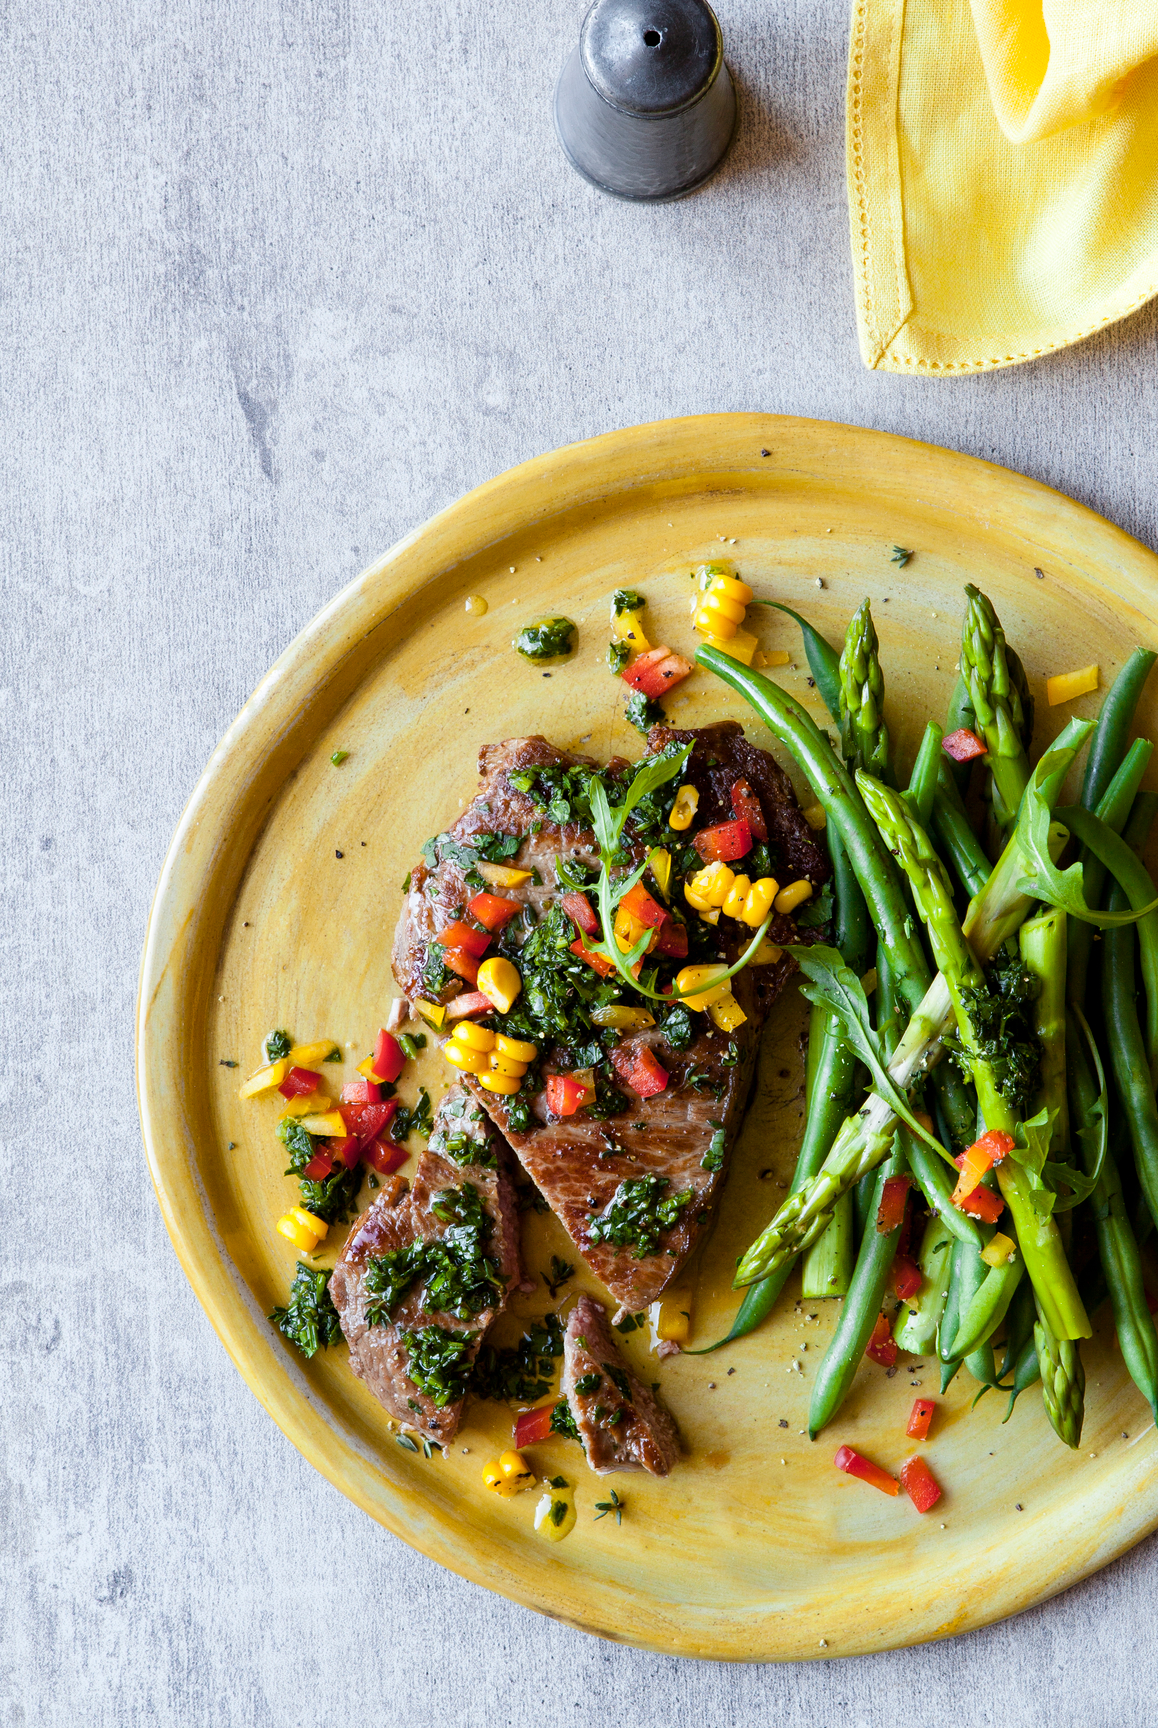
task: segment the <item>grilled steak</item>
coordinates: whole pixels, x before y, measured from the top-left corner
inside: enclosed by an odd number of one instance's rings
[[[499,944],[521,969],[525,988],[512,1013],[493,1023],[537,1044],[545,1073],[594,1068],[598,1089],[594,1105],[561,1119],[549,1113],[540,1071],[514,1099],[487,1092],[473,1075],[465,1076],[589,1264],[620,1304],[636,1311],[655,1299],[696,1245],[711,1214],[745,1104],[762,1020],[796,967],[790,957],[742,971],[732,985],[747,1019],[733,1034],[717,1030],[707,1015],[645,1003],[660,1023],[621,1037],[591,1021],[596,1007],[632,1001],[632,993],[617,979],[602,982],[573,946],[576,930],[562,907],[555,860],[582,876],[598,859],[583,787],[594,764],[534,737],[482,749],[479,794],[451,829],[424,849],[425,862],[414,868],[394,944],[394,975],[409,997],[452,999],[464,987],[443,972],[436,934],[460,918],[476,889],[469,876],[482,855],[537,873],[539,880],[501,891],[528,910],[510,923]],[[819,886],[831,871],[797,806],[790,782],[769,755],[748,744],[736,722],[725,722],[694,733],[654,727],[647,742],[651,754],[691,741],[695,747],[679,778],[700,790],[699,827],[733,819],[732,786],[745,779],[767,823],[769,868],[782,884],[804,877]],[[687,933],[692,959],[737,958],[753,932],[727,918],[713,931],[693,916]],[[666,826],[677,785],[670,783],[643,825],[625,830],[626,855],[641,861],[656,842],[676,850],[683,839]],[[630,1078],[639,1051],[653,1052],[668,1077],[663,1089],[644,1098],[631,1089]],[[794,919],[778,916],[769,935],[781,945],[798,939]],[[620,801],[630,775],[626,764],[611,763],[613,802]],[[670,898],[673,923],[683,916],[678,878]],[[699,865],[691,852],[681,863]]]
[[[355,1226],[331,1278],[330,1290],[350,1351],[350,1364],[392,1416],[443,1444],[457,1432],[470,1370],[486,1331],[519,1277],[517,1216],[513,1188],[502,1165],[503,1151],[488,1121],[463,1088],[454,1087],[444,1097],[411,1189],[401,1177],[388,1178],[380,1195]]]
[[[635,1377],[612,1339],[605,1309],[588,1296],[582,1296],[572,1311],[565,1334],[562,1385],[585,1450],[588,1466],[601,1475],[623,1470],[644,1469],[657,1476],[665,1476],[678,1459],[680,1448],[676,1423],[651,1392]]]

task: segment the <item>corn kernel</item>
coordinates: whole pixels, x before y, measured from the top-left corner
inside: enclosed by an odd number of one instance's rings
[[[333,1040],[322,1040],[291,1048],[286,1059],[291,1067],[296,1066],[311,1068],[318,1062],[325,1059],[338,1048]]]
[[[239,1089],[239,1097],[244,1099],[272,1089],[280,1084],[288,1072],[291,1064],[288,1056],[257,1070]]]
[[[528,1064],[538,1057],[538,1046],[532,1042],[516,1039],[503,1034],[495,1034],[495,1049],[503,1055],[524,1064]]]
[[[499,1012],[508,1012],[522,989],[522,979],[516,967],[508,959],[497,957],[484,961],[479,968],[477,978],[477,989],[491,1001]]]
[[[482,1479],[485,1486],[493,1491],[501,1491],[505,1485],[505,1481],[497,1460],[492,1460],[485,1465],[482,1472]]]
[[[483,1071],[478,1073],[478,1083],[485,1089],[496,1094],[508,1096],[513,1096],[519,1091],[522,1083],[520,1078],[500,1074],[490,1071]]]
[[[494,1074],[507,1076],[512,1078],[521,1079],[527,1070],[527,1063],[518,1061],[495,1050],[490,1053],[487,1061],[488,1071]]]
[[[487,1069],[489,1061],[488,1053],[460,1044],[457,1039],[451,1038],[442,1045],[443,1056],[459,1070],[474,1073],[481,1073]]]
[[[715,579],[701,603],[700,613],[727,620],[738,625],[744,619],[746,608],[744,602],[731,598],[720,590],[719,579]]]
[[[722,968],[719,963],[714,963],[687,966],[681,970],[676,979],[676,990],[690,1008],[705,1012],[710,1005],[726,994],[730,994],[730,981],[725,979],[706,989],[699,988],[711,980],[719,978]]]
[[[415,1010],[434,1030],[441,1030],[445,1023],[447,1014],[446,1006],[420,999],[414,1003]]]
[[[669,826],[676,831],[686,831],[691,825],[698,807],[700,793],[696,787],[686,784],[679,787],[669,818]]]
[[[1095,664],[1076,671],[1048,678],[1046,682],[1047,703],[1051,706],[1073,700],[1083,695],[1097,690],[1099,682],[1099,666]]]
[[[654,848],[649,854],[647,862],[661,894],[666,900],[670,894],[672,863],[670,852],[664,848]]]
[[[734,876],[733,882],[723,903],[722,910],[725,916],[737,919],[743,918],[746,902],[752,886],[749,878],[745,875],[740,874]]]
[[[980,1255],[980,1259],[991,1267],[1002,1267],[1016,1254],[1017,1244],[1008,1236],[997,1231]]]
[[[720,907],[712,907],[699,913],[701,921],[706,923],[714,927],[719,924],[721,913]]]
[[[326,1112],[302,1116],[298,1120],[301,1126],[307,1133],[328,1137],[345,1137],[347,1133],[346,1124],[339,1110],[333,1109]]]
[[[653,1349],[658,1342],[673,1341],[684,1345],[690,1336],[692,1299],[689,1291],[673,1291],[665,1294],[662,1299],[649,1305],[648,1315],[652,1336],[651,1341]]]
[[[813,889],[811,883],[803,878],[781,889],[776,895],[774,904],[776,912],[782,914],[789,914],[812,897]]]
[[[710,902],[694,885],[694,878],[692,882],[684,882],[684,897],[688,904],[695,910],[702,913],[706,913],[711,909]]]
[[[708,636],[706,645],[713,647],[746,665],[751,665],[758,643],[758,638],[752,633],[737,629],[733,634],[719,633]]]
[[[329,1111],[333,1100],[315,1093],[303,1096],[298,1096],[290,1100],[287,1106],[281,1113],[279,1120],[304,1116],[318,1112]]]
[[[507,1450],[501,1454],[498,1460],[498,1467],[506,1483],[520,1490],[536,1480],[534,1473],[528,1467],[521,1453],[515,1450]]]
[[[753,601],[754,594],[751,588],[736,577],[718,571],[713,576],[708,589],[709,594],[722,596],[745,607]]]
[[[488,1052],[495,1048],[496,1036],[494,1032],[464,1019],[457,1024],[451,1040],[476,1051]]]
[[[641,1030],[655,1024],[654,1017],[645,1009],[616,1004],[591,1009],[590,1019],[597,1026],[619,1030]]]
[[[735,873],[721,860],[716,860],[693,875],[690,886],[693,892],[705,900],[709,906],[723,907],[735,880]],[[704,907],[697,906],[698,911]]]
[[[757,879],[746,898],[744,908],[740,915],[743,920],[754,928],[760,925],[772,909],[779,886],[773,877]]]
[[[319,1241],[324,1240],[328,1233],[330,1225],[303,1208],[298,1206],[290,1209],[287,1215],[293,1217],[303,1229],[309,1230]]]
[[[506,1460],[515,1459],[526,1470],[520,1455],[516,1453],[504,1453],[499,1459],[491,1460],[483,1469],[482,1478],[486,1487],[504,1498],[510,1498],[535,1481],[533,1473],[526,1471],[526,1480],[521,1479],[516,1472],[513,1476],[505,1466]]]
[[[301,1225],[292,1214],[286,1214],[277,1221],[276,1229],[298,1249],[307,1252],[312,1252],[316,1245],[318,1239],[312,1232]]]
[[[802,813],[805,820],[809,827],[816,831],[824,830],[827,823],[827,815],[823,805],[815,804],[804,809]]]
[[[491,886],[511,888],[520,886],[531,879],[532,874],[530,870],[480,860],[474,867]]]
[[[724,642],[736,634],[737,624],[720,613],[708,609],[705,603],[701,603],[693,618],[693,628],[712,641]]]
[[[541,1498],[536,1508],[534,1519],[534,1529],[547,1540],[558,1543],[575,1527],[576,1513],[572,1490],[568,1487],[563,1489],[553,1489]]]
[[[747,1016],[740,1007],[729,987],[726,994],[709,1004],[708,1013],[718,1030],[732,1032],[747,1020]]]
[[[777,964],[782,958],[782,949],[765,936],[750,963],[754,965]]]

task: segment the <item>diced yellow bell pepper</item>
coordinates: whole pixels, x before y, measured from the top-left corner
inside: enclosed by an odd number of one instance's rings
[[[669,898],[672,872],[671,852],[664,848],[654,848],[649,854],[647,863],[661,893],[665,899]]]
[[[304,1116],[329,1110],[333,1101],[328,1097],[315,1093],[309,1095],[293,1097],[282,1112],[279,1120]]]
[[[699,792],[697,788],[691,785],[686,784],[679,787],[669,818],[669,825],[674,831],[684,832],[690,827],[698,808]]]
[[[726,994],[731,995],[730,980],[723,979],[712,985],[710,980],[719,979],[723,968],[720,962],[685,966],[676,977],[676,990],[688,1006],[699,1011],[707,1011],[710,1006]],[[699,987],[709,985],[705,990]]]
[[[746,665],[751,665],[758,643],[758,638],[750,632],[738,629],[730,639],[716,634],[706,638],[707,645],[715,648]]]
[[[611,615],[611,630],[613,640],[627,642],[636,654],[646,652],[651,646],[644,631],[642,621],[642,611],[630,611],[619,613],[615,611],[613,601]]]
[[[368,1057],[357,1065],[356,1071],[365,1078],[375,1083],[384,1083],[383,1078],[374,1071],[372,1057]]]
[[[782,958],[782,949],[765,936],[750,963],[754,965],[777,964]]]
[[[506,865],[481,860],[475,866],[479,874],[494,887],[512,888],[520,886],[531,879],[532,871]]]
[[[239,1098],[244,1099],[272,1089],[281,1084],[289,1070],[291,1062],[288,1056],[258,1070],[239,1088]]]
[[[765,662],[768,667],[778,668],[791,664],[791,655],[785,650],[769,650],[765,656]]]
[[[480,965],[477,976],[477,990],[488,998],[500,1013],[508,1012],[522,989],[522,978],[514,964],[501,956],[486,960]]]
[[[434,1030],[441,1030],[445,1023],[447,1014],[447,1010],[444,1005],[428,1001],[424,999],[419,999],[414,1003],[415,1010]]]
[[[616,910],[614,922],[614,932],[617,944],[621,952],[628,953],[643,936],[649,936],[649,948],[653,945],[656,932],[636,918],[621,904]]]
[[[655,1024],[654,1017],[646,1009],[624,1005],[613,1004],[592,1009],[590,1016],[594,1024],[601,1027],[619,1030],[641,1030]]]
[[[1017,1250],[1016,1243],[1009,1237],[997,1231],[980,1255],[980,1259],[991,1267],[1002,1267],[1013,1257]]]
[[[496,1034],[491,1030],[464,1019],[456,1025],[451,1041],[470,1049],[482,1052],[489,1052],[496,1047]]]
[[[727,994],[709,1004],[708,1011],[709,1015],[718,1030],[730,1032],[736,1029],[746,1021],[747,1017],[729,989]]]
[[[327,1112],[299,1117],[300,1126],[308,1133],[328,1137],[345,1137],[347,1132],[345,1122],[339,1110],[331,1110]]]
[[[317,1063],[323,1061],[338,1048],[334,1040],[323,1040],[292,1047],[286,1059],[290,1065],[311,1068]]]
[[[1083,695],[1097,690],[1099,683],[1099,666],[1095,664],[1082,669],[1048,678],[1046,682],[1047,702],[1051,706],[1074,700]]]
[[[659,1342],[672,1341],[684,1345],[690,1336],[692,1301],[690,1290],[674,1290],[664,1294],[662,1299],[650,1304],[648,1311],[653,1346]]]
[[[811,899],[813,892],[812,884],[803,878],[779,890],[775,898],[775,911],[781,914],[790,914],[800,905]]]
[[[508,1096],[513,1096],[519,1091],[522,1083],[521,1078],[501,1074],[490,1071],[480,1071],[477,1076],[479,1084],[485,1089],[496,1094]]]
[[[532,1062],[539,1055],[538,1046],[532,1042],[512,1038],[504,1034],[495,1034],[495,1049],[503,1055],[525,1064]]]

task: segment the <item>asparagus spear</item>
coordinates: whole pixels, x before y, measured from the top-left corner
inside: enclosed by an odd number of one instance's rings
[[[1043,1401],[1049,1421],[1061,1440],[1074,1450],[1079,1446],[1084,1414],[1085,1376],[1077,1341],[1057,1337],[1039,1310],[1039,1319],[1033,1331],[1042,1383]]]
[[[901,797],[861,772],[856,781],[869,811],[910,882],[918,912],[927,928],[939,971],[948,986],[963,1051],[969,1063],[986,1127],[1016,1137],[1020,1122],[1000,1091],[993,1065],[985,1055],[974,1018],[973,993],[986,988],[984,974],[958,922],[947,874],[924,830],[916,822]],[[1063,1341],[1089,1335],[1090,1329],[1054,1219],[1037,1210],[1028,1174],[1012,1155],[997,1166],[998,1183],[1016,1228],[1018,1241],[1044,1318],[1053,1334]]]
[[[1029,765],[1021,735],[1027,714],[1018,676],[1012,670],[1004,633],[989,599],[972,585],[966,585],[967,603],[961,639],[961,675],[980,730],[988,749],[988,763],[1000,801],[995,810],[1007,827],[1013,824],[1029,774]]]
[[[881,778],[891,779],[889,731],[883,716],[884,679],[879,657],[878,640],[871,615],[869,599],[865,599],[849,624],[840,663],[840,720],[843,755],[850,768],[862,768]]]

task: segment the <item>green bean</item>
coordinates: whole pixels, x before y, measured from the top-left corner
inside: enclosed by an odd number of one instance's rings
[[[758,600],[754,603],[769,605],[793,618],[801,629],[807,658],[814,681],[833,721],[839,725],[841,717],[840,686],[840,656],[804,617],[784,603],[767,600]]]
[[[1124,826],[1154,749],[1150,741],[1139,739],[1134,741],[1096,807],[1095,814],[1118,834]],[[1067,1003],[1080,1008],[1084,1002],[1087,977],[1093,939],[1093,928],[1087,922],[1076,920],[1069,936],[1067,970]],[[1083,866],[1083,885],[1087,904],[1092,907],[1100,906],[1107,871],[1105,865],[1082,846],[1077,857]]]
[[[1042,1378],[1036,1340],[1031,1326],[1030,1335],[1018,1354],[1014,1368],[1014,1376],[1008,1408],[1002,1422],[1008,1422],[1018,1396]],[[1029,1291],[1032,1298],[1032,1286],[1026,1283],[1018,1288]],[[1032,1307],[1032,1315],[1036,1318],[1036,1309]],[[1007,1366],[1001,1371],[1004,1378]]]
[[[1100,1179],[1090,1198],[1100,1261],[1113,1309],[1116,1332],[1126,1368],[1158,1419],[1158,1333],[1148,1307],[1138,1245],[1127,1216],[1117,1167],[1112,1151],[1102,1144],[1106,1131],[1103,1097],[1091,1070],[1077,1011],[1070,1010],[1068,1075],[1072,1094],[1075,1133],[1086,1175],[1093,1175],[1101,1153]]]
[[[1023,1279],[1017,1287],[1007,1313],[1005,1348],[999,1379],[1004,1380],[1007,1374],[1015,1370],[1018,1359],[1028,1343],[1032,1343],[1032,1334],[1036,1313],[1031,1283]]]
[[[910,1168],[932,1213],[942,1221],[953,1236],[979,1252],[985,1243],[975,1220],[951,1204],[951,1195],[955,1185],[951,1174],[944,1161],[923,1142],[913,1136],[909,1151]]]
[[[1094,737],[1091,743],[1082,785],[1081,802],[1086,809],[1097,808],[1125,753],[1127,740],[1137,703],[1157,656],[1153,652],[1135,648],[1118,674],[1102,705]]]
[[[1139,1178],[1151,1217],[1158,1221],[1158,1112],[1148,1058],[1139,1021],[1135,997],[1134,930],[1129,924],[1105,930],[1103,937],[1102,994],[1107,1037],[1115,1080],[1129,1127]],[[1125,903],[1121,887],[1115,884],[1108,901],[1112,910]]]
[[[1001,1266],[990,1266],[983,1280],[960,1317],[957,1332],[950,1347],[953,1355],[965,1358],[990,1340],[1004,1319],[1013,1297],[1025,1273],[1024,1257],[1016,1253]]]
[[[943,753],[938,766],[937,783],[931,818],[932,830],[967,893],[972,897],[981,892],[992,867],[969,820]]]
[[[1156,897],[1153,880],[1127,838],[1117,834],[1097,817],[1077,805],[1058,811],[1058,818],[1105,864],[1117,884],[1110,900],[1110,911],[1121,911],[1127,904],[1137,911],[1153,905]],[[1147,1004],[1145,1052],[1152,1085],[1158,1074],[1158,908],[1143,913],[1134,924],[1105,930],[1103,973],[1105,977],[1107,951],[1122,956],[1122,965],[1129,961],[1129,975],[1132,981],[1135,929]],[[1136,811],[1148,794],[1140,794],[1134,805]],[[1130,932],[1129,939],[1116,940],[1123,929]]]
[[[810,1402],[808,1423],[810,1438],[814,1438],[834,1418],[850,1388],[880,1314],[901,1229],[881,1234],[870,1220],[862,1241],[848,1295],[843,1304],[838,1322],[817,1371]],[[878,1170],[873,1205],[879,1209],[886,1181],[906,1169],[901,1133],[897,1134],[892,1154]]]
[[[941,1366],[941,1392],[945,1391],[961,1366],[961,1358],[954,1355],[952,1347],[961,1314],[966,1311],[988,1270],[976,1251],[965,1243],[959,1241],[954,1244],[949,1290],[938,1336],[938,1354]],[[971,1375],[986,1388],[997,1383],[992,1345],[987,1342],[978,1347],[966,1361],[966,1366]]]
[[[876,1185],[876,1169],[866,1172],[853,1187],[855,1223],[858,1240],[865,1234],[873,1218],[872,1208]]]
[[[909,780],[908,795],[913,801],[918,818],[926,827],[930,821],[943,758],[941,747],[943,736],[942,728],[930,721],[926,726]]]
[[[898,1310],[894,1330],[894,1337],[899,1349],[914,1355],[923,1355],[933,1350],[947,1294],[952,1264],[952,1250],[955,1239],[940,1217],[929,1218],[923,1234],[918,1262],[923,1284],[914,1298],[904,1300]],[[910,1151],[915,1144],[915,1137],[910,1137]]]

